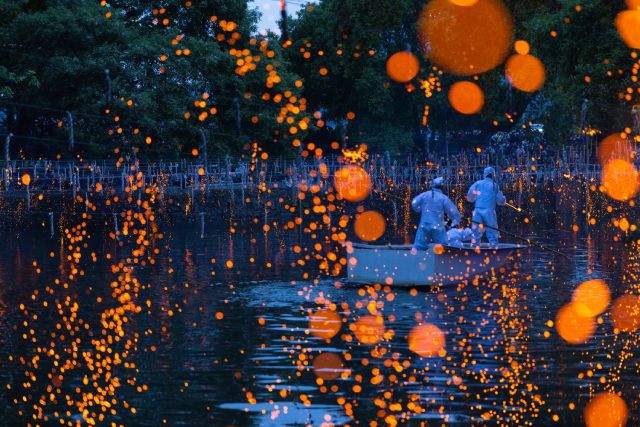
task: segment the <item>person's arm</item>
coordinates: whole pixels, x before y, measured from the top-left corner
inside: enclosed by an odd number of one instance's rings
[[[472,203],[476,201],[476,197],[477,193],[476,188],[476,184],[474,183],[470,188],[466,197],[467,201],[471,202]]]
[[[498,189],[498,191],[496,195],[496,204],[502,206],[506,204],[506,198],[500,189]]]
[[[448,217],[451,221],[451,226],[454,227],[460,223],[461,219],[461,215],[456,205],[448,198],[447,198],[445,202],[445,211]]]
[[[422,203],[425,193],[421,193],[413,199],[411,203],[412,209],[416,212],[421,212],[422,208]]]

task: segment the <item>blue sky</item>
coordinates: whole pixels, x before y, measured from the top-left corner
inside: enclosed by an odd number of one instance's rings
[[[277,22],[280,18],[280,0],[254,0],[250,2],[250,7],[258,8],[262,14],[261,20],[258,26],[260,32],[268,29],[279,34],[280,33]],[[288,15],[295,16],[298,10],[310,0],[293,0],[287,2],[287,9]]]

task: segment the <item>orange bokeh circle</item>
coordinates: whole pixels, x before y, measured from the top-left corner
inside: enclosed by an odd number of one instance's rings
[[[625,294],[616,299],[612,305],[611,316],[614,327],[623,332],[635,332],[640,326],[640,299],[638,296],[634,295]]]
[[[600,142],[597,152],[597,156],[601,164],[606,164],[606,162],[614,158],[621,159],[627,161],[631,161],[632,159],[633,148],[628,138],[623,138],[620,133],[615,133],[608,136]]]
[[[26,173],[21,176],[21,181],[24,186],[30,185],[31,181],[31,176],[27,173]]]
[[[633,164],[628,161],[614,158],[606,162],[602,170],[601,181],[608,196],[616,200],[625,201],[634,197],[638,192],[640,188],[639,177],[638,171]]]
[[[350,329],[355,335],[358,340],[359,341],[364,344],[371,345],[378,343],[383,339],[384,331],[384,322],[382,317],[370,315],[367,315],[360,318],[354,323],[350,325]]]
[[[586,427],[620,427],[625,426],[627,422],[628,412],[627,406],[623,399],[617,395],[612,393],[601,393],[594,397],[587,405],[584,411],[584,416]]]
[[[436,326],[432,324],[417,325],[411,330],[408,337],[409,347],[410,350],[423,357],[443,356],[445,355],[446,337],[444,333]]]
[[[325,339],[329,339],[335,336],[340,331],[342,324],[339,314],[331,310],[319,310],[309,317],[309,327],[310,331],[314,336]]]
[[[484,104],[484,94],[481,88],[475,83],[467,81],[461,81],[453,84],[449,90],[448,97],[449,102],[454,109],[460,113],[468,115],[478,113],[482,108]]]
[[[592,279],[581,284],[574,290],[572,299],[573,309],[579,316],[586,317],[593,317],[598,315],[605,311],[610,301],[611,297],[610,290],[604,281],[599,279]]]
[[[634,9],[620,12],[615,19],[615,25],[622,39],[629,48],[636,49],[640,49],[640,10]]]
[[[450,0],[451,2],[452,3],[458,6],[467,7],[472,6],[478,2],[480,0]]]
[[[460,6],[449,0],[433,0],[422,10],[418,23],[418,33],[421,44],[430,60],[436,65],[452,74],[468,76],[481,73],[494,68],[503,62],[509,52],[513,38],[513,21],[510,13],[500,0],[480,0],[467,6]]]
[[[626,0],[627,5],[629,9],[640,9],[640,0]]]
[[[405,83],[413,79],[418,74],[420,66],[417,57],[409,51],[400,51],[389,57],[386,63],[386,71],[390,78],[396,82]]]
[[[354,229],[356,235],[363,241],[373,241],[378,239],[384,234],[386,227],[386,222],[384,217],[379,213],[375,211],[367,211],[355,216]]]
[[[525,55],[529,54],[530,50],[530,46],[528,42],[524,40],[519,40],[515,42],[514,47],[515,50],[518,54]]]
[[[555,322],[558,333],[564,341],[574,344],[581,344],[586,342],[594,334],[596,327],[594,317],[584,317],[580,315],[575,311],[575,307],[571,303],[564,306],[558,311]]]
[[[326,352],[315,357],[313,361],[313,369],[315,374],[319,377],[325,380],[332,380],[337,378],[344,371],[342,359],[336,353]]]
[[[546,76],[545,68],[542,62],[536,57],[528,54],[524,55],[520,54],[515,54],[510,57],[505,66],[505,73],[508,79],[515,88],[525,92],[534,92],[540,89],[544,83]]]
[[[359,202],[367,198],[371,189],[371,181],[368,173],[359,166],[353,165],[348,165],[336,171],[334,179],[334,182],[337,193],[344,199],[353,202]]]

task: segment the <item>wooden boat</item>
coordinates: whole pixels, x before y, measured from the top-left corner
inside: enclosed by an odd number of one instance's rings
[[[483,277],[497,272],[506,263],[513,252],[528,247],[524,245],[501,243],[495,248],[488,244],[455,246],[431,244],[427,250],[415,250],[412,245],[371,245],[346,242],[348,257],[348,283],[371,284],[377,283],[403,287],[438,285],[451,285]]]

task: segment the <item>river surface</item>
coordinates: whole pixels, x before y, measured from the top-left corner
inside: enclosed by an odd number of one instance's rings
[[[202,237],[199,222],[180,221],[168,227],[154,266],[143,269],[138,278],[142,286],[137,303],[143,309],[129,318],[123,336],[136,342],[126,355],[133,365],[113,364],[112,373],[124,379],[112,397],[118,411],[106,411],[100,424],[156,426],[265,426],[382,425],[583,425],[583,411],[591,396],[606,390],[621,392],[630,409],[630,425],[638,425],[637,388],[639,381],[637,362],[624,351],[636,343],[633,335],[613,334],[610,317],[605,311],[587,344],[570,345],[562,340],[551,322],[577,285],[590,278],[604,278],[614,298],[637,284],[635,255],[611,232],[567,215],[567,219],[538,219],[527,224],[515,219],[503,220],[503,226],[568,254],[568,259],[536,249],[526,250],[509,263],[505,272],[491,280],[452,288],[407,290],[349,286],[340,279],[318,275],[309,264],[302,269],[292,248],[301,243],[299,233],[271,230],[266,233],[253,224],[207,225]],[[74,424],[82,418],[77,408],[66,404],[64,395],[81,386],[87,370],[70,370],[58,379],[46,377],[48,370],[40,365],[34,369],[19,363],[20,357],[32,358],[56,320],[49,307],[67,296],[78,303],[78,315],[94,328],[103,307],[95,301],[109,296],[114,275],[106,261],[91,262],[84,275],[64,289],[55,283],[70,253],[58,230],[52,239],[45,221],[38,226],[10,232],[0,250],[0,417],[4,425],[34,424],[33,413],[39,413],[40,425]],[[419,321],[434,324],[446,334],[446,354],[423,358],[409,350],[406,336]],[[340,332],[330,340],[309,333],[309,315],[331,302],[344,320]],[[385,339],[376,345],[361,344],[348,325],[376,311],[384,318]],[[82,255],[89,258],[92,251],[99,260],[123,250],[102,231],[97,231]],[[313,366],[316,357],[331,352],[339,357],[334,379],[320,379]],[[31,332],[25,323],[38,313],[44,326]],[[45,395],[37,412],[31,406]],[[39,337],[37,344],[23,336]],[[27,316],[19,304],[26,304]]]

